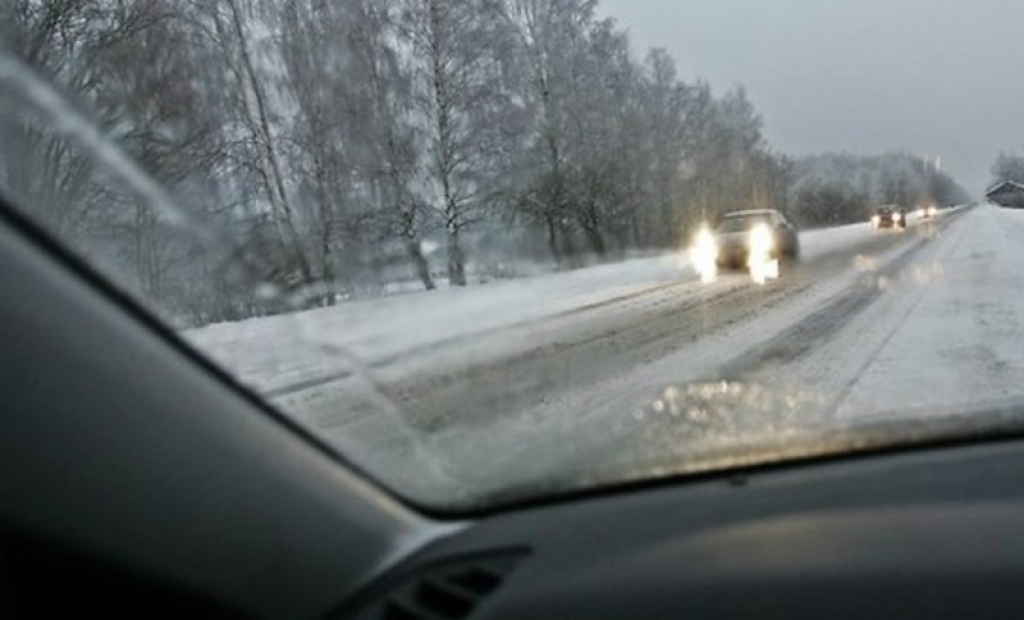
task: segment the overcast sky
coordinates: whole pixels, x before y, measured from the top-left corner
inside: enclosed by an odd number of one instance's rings
[[[719,92],[742,83],[765,119],[767,137],[774,146],[793,154],[838,150],[871,153],[903,148],[919,154],[941,155],[943,169],[953,174],[970,193],[979,195],[989,180],[988,170],[998,151],[1024,148],[1024,0],[601,0],[601,11],[629,30],[638,55],[655,46],[669,49],[685,79],[706,78]]]

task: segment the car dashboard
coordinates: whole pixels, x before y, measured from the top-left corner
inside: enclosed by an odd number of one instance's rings
[[[1024,446],[1016,442],[860,458],[713,478],[523,510],[483,519],[462,532],[436,543],[336,610],[332,618],[471,618],[475,620],[534,618],[844,618],[889,617],[912,618],[1019,617],[1024,611],[1018,588],[1024,584],[1024,501]],[[466,594],[457,585],[445,587],[444,574],[459,570],[491,572],[494,587],[483,596],[464,596],[454,615],[446,611],[444,590],[448,589],[449,604]],[[502,569],[487,569],[495,561]]]

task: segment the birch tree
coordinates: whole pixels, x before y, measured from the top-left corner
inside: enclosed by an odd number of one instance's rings
[[[418,108],[423,120],[427,145],[426,181],[432,186],[430,201],[440,216],[445,230],[449,281],[454,286],[466,286],[465,257],[461,237],[478,219],[501,173],[494,165],[501,160],[506,121],[514,114],[513,94],[504,82],[506,71],[501,57],[507,32],[500,16],[500,7],[489,0],[402,0],[401,31],[403,42],[408,45],[415,59],[413,74]]]

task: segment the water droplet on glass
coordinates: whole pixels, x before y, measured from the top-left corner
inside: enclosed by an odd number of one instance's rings
[[[262,300],[270,300],[280,296],[280,288],[276,285],[269,283],[262,283],[257,286],[255,290],[255,295]]]

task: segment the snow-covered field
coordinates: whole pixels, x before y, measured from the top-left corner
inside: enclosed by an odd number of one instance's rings
[[[754,285],[744,274],[727,274],[711,285],[701,284],[683,255],[673,254],[465,289],[405,294],[286,316],[213,326],[187,333],[186,337],[360,465],[411,497],[443,503],[469,502],[491,492],[513,493],[689,471],[752,442],[774,441],[879,420],[927,418],[1024,397],[1024,245],[1024,213],[986,206],[945,213],[935,221],[914,221],[906,232],[872,231],[867,224],[801,233],[802,264],[766,286]]]

